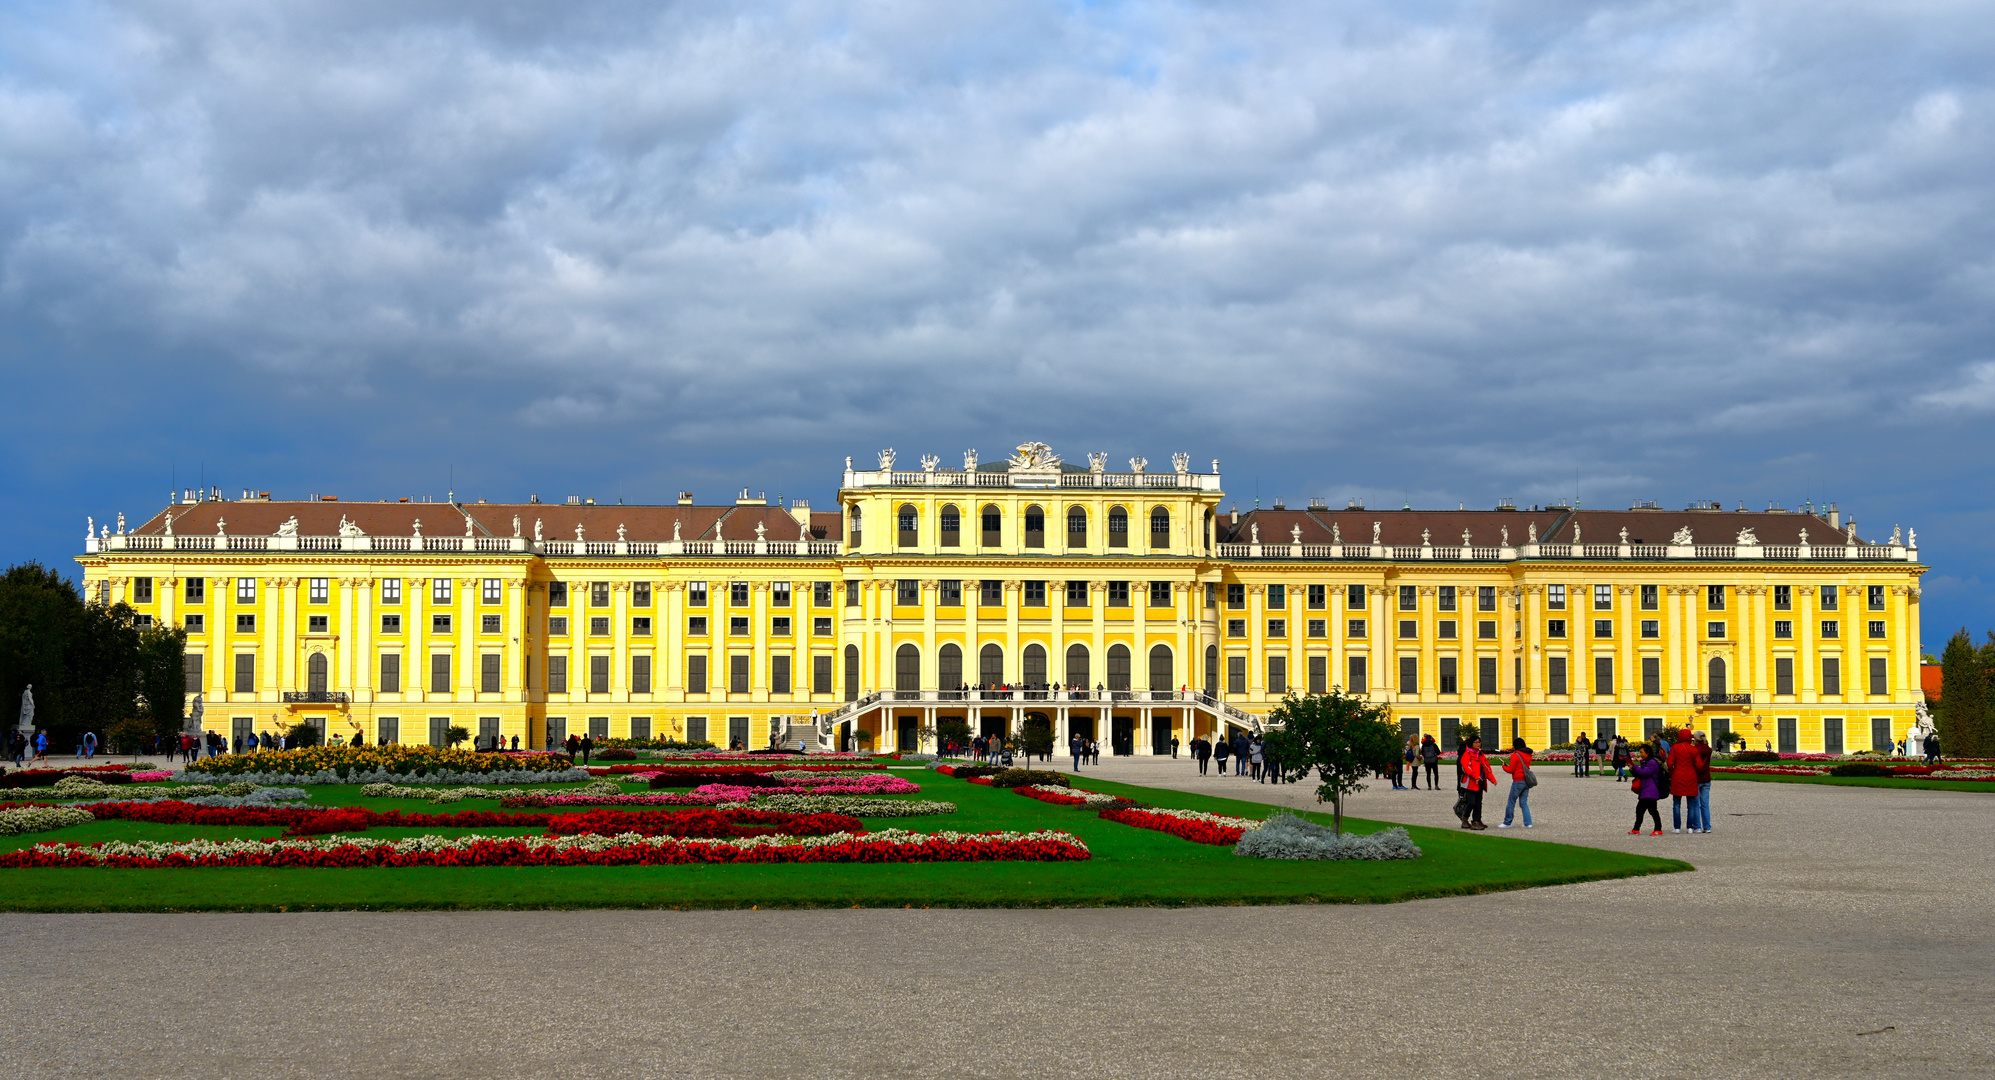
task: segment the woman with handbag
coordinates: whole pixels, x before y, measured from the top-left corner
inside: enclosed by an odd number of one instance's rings
[[[1479,746],[1479,734],[1470,728],[1461,738],[1461,746],[1457,761],[1459,799],[1457,816],[1462,820],[1462,828],[1480,831],[1488,828],[1481,819],[1483,798],[1488,786],[1496,782],[1496,776]]]
[[[1656,758],[1653,745],[1645,743],[1641,746],[1642,760],[1634,765],[1631,770],[1634,776],[1631,786],[1638,799],[1634,827],[1630,831],[1629,835],[1640,835],[1643,814],[1647,814],[1653,822],[1652,836],[1662,836],[1658,806],[1662,793],[1662,762]]]
[[[1521,806],[1523,814],[1523,828],[1533,828],[1532,816],[1529,804],[1529,791],[1538,782],[1531,768],[1533,758],[1532,751],[1521,737],[1513,737],[1513,747],[1504,767],[1512,778],[1507,798],[1504,819],[1498,828],[1511,828],[1515,811]]]

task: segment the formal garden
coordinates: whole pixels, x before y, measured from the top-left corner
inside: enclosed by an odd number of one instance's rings
[[[562,754],[476,752],[415,746],[267,751],[207,758],[172,773],[120,764],[0,775],[0,906],[13,910],[268,910],[425,908],[1146,905],[1377,902],[1528,887],[1689,869],[1680,862],[1559,844],[1499,841],[1457,832],[1292,814],[1258,804],[1026,770],[892,757],[637,751],[631,760],[579,767]]]

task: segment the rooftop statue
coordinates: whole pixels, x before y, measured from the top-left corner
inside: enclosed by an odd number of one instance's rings
[[[1372,531],[1372,541],[1373,545],[1379,545],[1381,538],[1381,522],[1374,521]]]
[[[1759,546],[1760,542],[1756,536],[1754,529],[1750,528],[1743,528],[1737,533],[1736,546]]]
[[[892,471],[896,455],[894,449],[888,448],[879,451],[879,471]]]
[[[533,538],[536,543],[543,541],[543,524],[542,519],[536,518],[533,528]]]
[[[339,536],[353,538],[366,535],[357,523],[349,521],[343,514],[338,527]],[[517,527],[517,517],[514,523]]]
[[[978,452],[974,449],[965,450],[963,470],[967,473],[973,473],[977,471],[978,467]]]
[[[1019,445],[1007,464],[1012,471],[1042,471],[1058,469],[1062,462],[1058,455],[1054,454],[1049,445],[1042,442],[1027,442]]]
[[[1694,544],[1692,532],[1688,526],[1683,526],[1676,531],[1671,540],[1671,544],[1675,546],[1690,546]]]
[[[274,535],[281,537],[297,537],[299,526],[297,517],[293,515],[286,521],[280,524]]]

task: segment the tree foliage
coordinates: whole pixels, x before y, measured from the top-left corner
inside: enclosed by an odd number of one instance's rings
[[[1333,689],[1330,693],[1300,697],[1290,693],[1269,717],[1272,730],[1263,737],[1267,750],[1298,778],[1306,778],[1313,768],[1321,782],[1317,789],[1319,801],[1333,802],[1335,827],[1340,834],[1344,797],[1364,789],[1363,779],[1391,766],[1400,751],[1400,732],[1391,722],[1390,707]]]
[[[185,711],[184,632],[176,628],[140,627],[136,613],[124,604],[105,606],[86,604],[74,585],[55,571],[30,561],[10,568],[0,576],[0,726],[11,728],[18,723],[22,690],[32,684],[36,709],[34,725],[50,732],[54,743],[72,742],[88,730],[108,735],[124,721],[141,720],[147,734],[165,734],[179,730]],[[127,725],[126,742],[141,728]]]
[[[1044,757],[1050,754],[1053,748],[1054,740],[1051,719],[1041,714],[1031,714],[1026,717],[1022,725],[1021,734],[1021,741],[1024,752],[1030,756]]]
[[[959,716],[946,716],[938,719],[936,725],[938,744],[951,744],[959,746],[967,746],[971,740],[971,729],[967,720]]]
[[[1982,654],[1988,648],[1995,648],[1995,637],[1985,649],[1977,649],[1964,627],[1949,639],[1941,657],[1942,677],[1941,695],[1935,714],[1943,752],[1950,756],[1983,756],[1990,750],[1990,732],[1988,663]]]

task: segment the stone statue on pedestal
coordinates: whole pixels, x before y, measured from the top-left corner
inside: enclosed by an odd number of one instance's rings
[[[34,725],[35,704],[32,693],[32,684],[28,684],[24,689],[22,696],[17,727],[25,732],[32,732]]]

